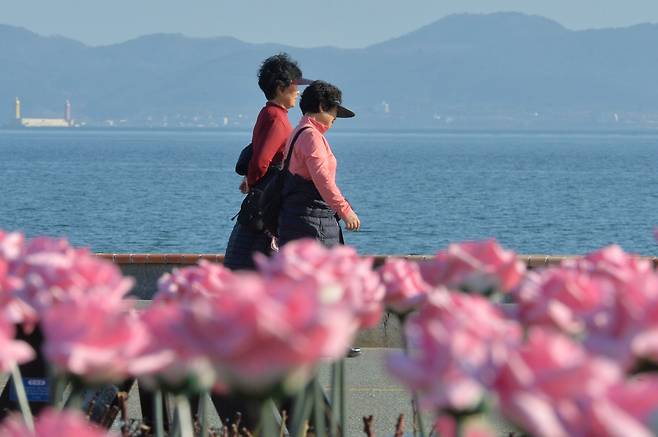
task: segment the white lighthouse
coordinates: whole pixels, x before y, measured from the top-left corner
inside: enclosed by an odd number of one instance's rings
[[[65,103],[65,111],[64,118],[70,126],[71,124],[72,126],[71,108],[71,104],[69,100],[67,99]]]

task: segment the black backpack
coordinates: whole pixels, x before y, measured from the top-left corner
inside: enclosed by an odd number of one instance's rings
[[[281,197],[283,186],[295,143],[302,131],[309,128],[305,127],[297,131],[292,141],[281,171],[272,166],[263,180],[251,189],[243,201],[237,217],[239,223],[253,231],[260,232],[266,230],[274,235],[278,235],[278,220],[281,204]]]
[[[247,176],[248,172],[249,163],[253,152],[253,148],[252,143],[250,143],[243,148],[236,163],[235,170],[237,174],[243,176]]]

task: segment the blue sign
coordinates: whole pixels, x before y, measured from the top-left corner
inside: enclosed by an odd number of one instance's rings
[[[50,402],[50,386],[48,378],[38,378],[24,377],[22,378],[26,393],[29,402]],[[17,402],[18,400],[16,391],[13,383],[10,383],[9,400]]]

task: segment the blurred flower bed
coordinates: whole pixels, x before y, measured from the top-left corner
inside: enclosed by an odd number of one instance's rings
[[[552,267],[528,271],[518,257],[492,241],[453,243],[430,260],[418,263],[392,258],[375,271],[371,260],[346,245],[328,249],[309,239],[291,243],[271,258],[257,255],[257,272],[234,272],[206,261],[162,275],[152,305],[138,312],[128,294],[134,284],[116,266],[62,240],[43,237],[26,240],[22,234],[0,231],[0,371],[10,375],[21,409],[0,423],[0,436],[112,436],[109,430],[91,422],[81,409],[84,390],[134,379],[153,393],[157,409],[164,398],[176,407],[172,418],[157,415],[150,426],[135,426],[122,415],[119,425],[121,435],[237,436],[246,435],[336,436],[345,428],[344,359],[359,329],[378,325],[385,309],[395,314],[403,324],[404,349],[390,352],[386,364],[391,374],[409,389],[415,414],[410,428],[419,436],[494,436],[491,414],[504,418],[524,436],[652,436],[658,431],[658,278],[650,262],[611,246]],[[194,419],[189,401],[211,393],[217,396],[238,395],[261,406],[260,420],[254,429],[210,429],[204,417]],[[51,369],[50,407],[33,419],[18,366],[29,362],[41,353]],[[316,371],[322,363],[332,363],[331,407],[328,414]],[[17,336],[17,332],[28,334],[39,329],[44,341],[38,352]],[[290,408],[277,423],[273,410],[282,399],[292,399]],[[402,417],[394,435],[408,435]],[[373,435],[371,418],[364,417],[366,435]],[[422,423],[428,412],[435,418],[431,423]],[[68,383],[72,392],[65,398],[63,389]]]

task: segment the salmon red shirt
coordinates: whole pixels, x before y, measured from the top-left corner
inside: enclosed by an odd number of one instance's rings
[[[267,102],[265,106],[260,111],[253,129],[252,140],[253,153],[249,164],[247,176],[247,182],[250,187],[255,185],[266,173],[270,165],[283,163],[283,150],[292,131],[292,126],[288,118],[288,111],[284,107],[272,102]]]
[[[336,184],[336,176],[337,162],[324,135],[328,127],[308,116],[303,116],[295,130],[295,132],[304,127],[311,127],[300,134],[295,144],[289,166],[289,171],[313,182],[325,202],[344,220],[353,210]],[[283,154],[287,154],[290,144],[290,139]],[[295,138],[293,133],[290,138]]]

